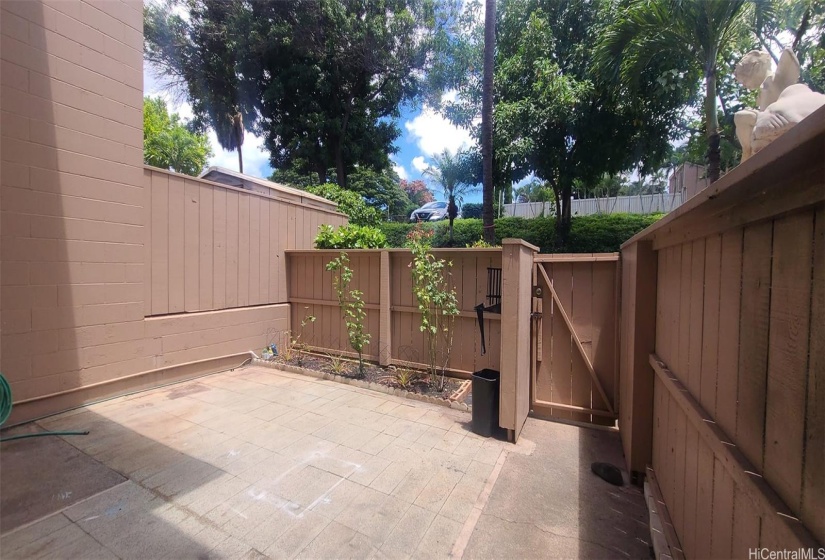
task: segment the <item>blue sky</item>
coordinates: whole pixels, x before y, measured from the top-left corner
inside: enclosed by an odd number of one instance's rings
[[[427,179],[421,174],[432,161],[432,156],[446,150],[453,152],[474,144],[474,140],[468,131],[455,126],[426,106],[422,108],[414,108],[403,106],[398,123],[401,133],[395,144],[398,148],[398,152],[391,156],[395,170],[403,180]],[[251,175],[266,178],[272,173],[267,152],[262,149],[263,143],[262,139],[247,132],[242,150],[245,172]],[[179,113],[183,118],[190,118],[192,114],[189,104],[181,101],[164,89],[162,82],[155,78],[149,64],[144,64],[144,94],[154,96],[161,95],[167,102],[171,111]],[[211,130],[209,135],[214,155],[208,164],[237,170],[237,153],[222,150]],[[478,189],[465,197],[465,202],[481,202],[481,190]],[[443,195],[437,185],[430,185],[437,199],[442,199]]]

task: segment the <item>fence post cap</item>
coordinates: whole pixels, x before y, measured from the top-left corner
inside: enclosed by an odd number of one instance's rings
[[[539,247],[529,243],[522,239],[518,238],[506,238],[502,240],[502,245],[521,245],[527,248],[536,252],[540,251]]]

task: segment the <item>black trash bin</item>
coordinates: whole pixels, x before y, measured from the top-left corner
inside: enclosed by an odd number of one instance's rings
[[[499,402],[500,372],[492,369],[484,369],[472,374],[472,431],[479,435],[487,437],[491,436],[497,431],[499,424]]]

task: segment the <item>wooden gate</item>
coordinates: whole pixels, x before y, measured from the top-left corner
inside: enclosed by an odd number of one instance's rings
[[[617,253],[602,254],[536,255],[534,259],[533,276],[534,289],[532,323],[531,411],[535,416],[614,426],[617,418],[616,389],[618,385],[618,363],[619,257]]]

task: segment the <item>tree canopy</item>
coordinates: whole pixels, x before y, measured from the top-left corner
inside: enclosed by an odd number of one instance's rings
[[[169,114],[165,101],[160,98],[144,97],[144,163],[157,167],[193,176],[199,175],[206,166],[208,160],[212,153],[209,141],[205,135],[191,132],[177,114]]]
[[[687,101],[678,90],[655,91],[654,86],[661,73],[658,67],[647,68],[640,76],[640,87],[647,94],[636,98],[623,95],[621,90],[600,79],[594,60],[598,39],[613,17],[614,3],[607,1],[572,0],[565,2],[530,0],[506,0],[500,13],[496,83],[497,104],[495,110],[496,155],[509,162],[514,181],[531,173],[552,187],[560,217],[557,223],[562,238],[569,231],[571,198],[575,180],[592,185],[605,174],[614,175],[638,165],[645,169],[655,168],[668,153],[670,133],[681,113],[662,101],[674,96]]]
[[[296,0],[284,3],[264,0],[187,0],[188,17],[186,21],[167,8],[151,5],[145,9],[146,58],[186,91],[198,123],[215,129],[222,146],[232,150],[234,121],[226,116],[241,114],[244,128],[263,137],[273,168],[293,168],[317,174],[319,182],[325,182],[332,167],[341,186],[357,166],[379,172],[390,167],[389,155],[397,151],[393,143],[401,133],[394,120],[399,116],[399,104],[416,96],[434,44],[449,21],[450,2],[430,0]]]

